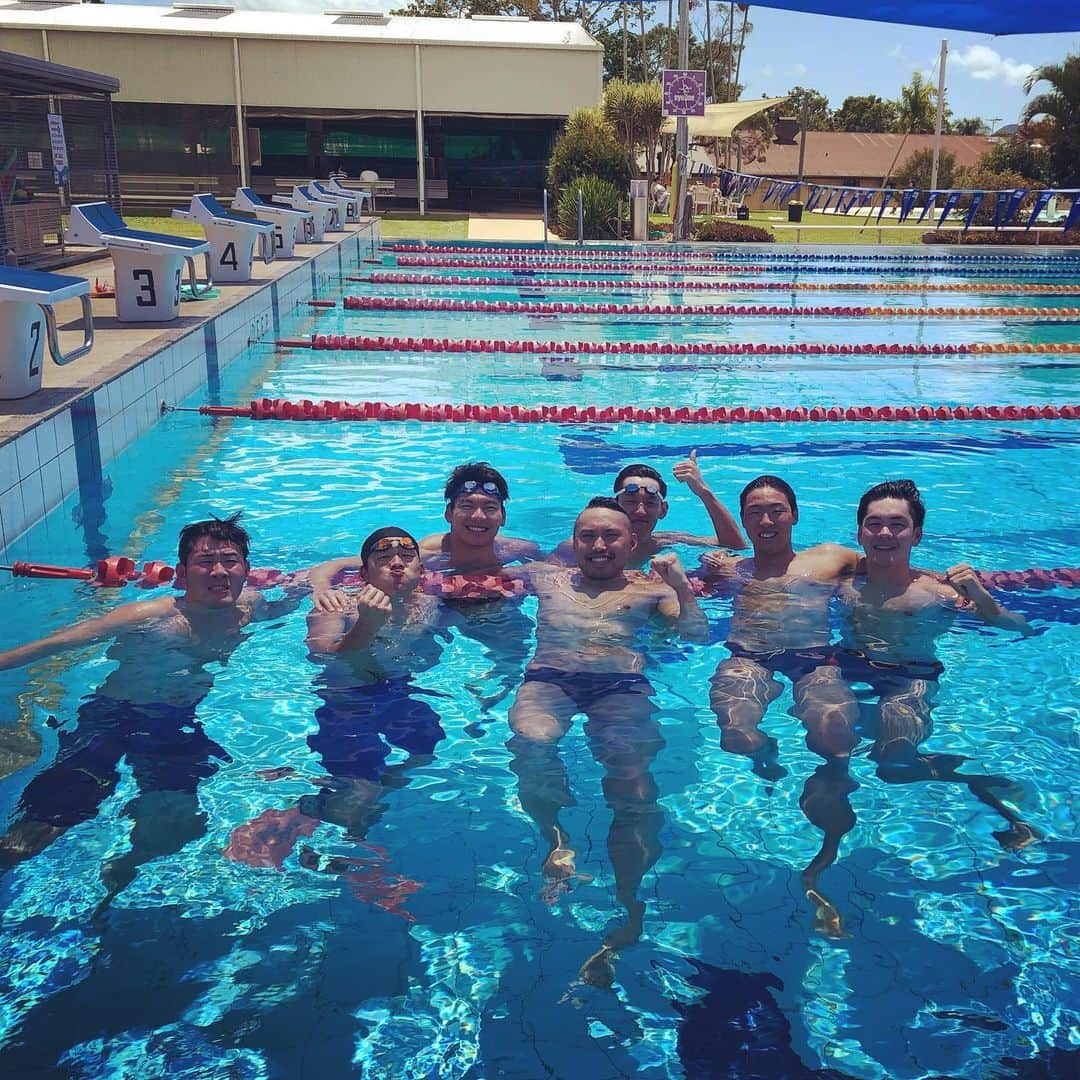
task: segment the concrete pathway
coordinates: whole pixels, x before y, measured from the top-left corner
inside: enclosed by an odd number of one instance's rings
[[[539,211],[534,214],[522,216],[470,215],[468,226],[468,240],[516,242],[541,242],[545,239],[542,216]]]

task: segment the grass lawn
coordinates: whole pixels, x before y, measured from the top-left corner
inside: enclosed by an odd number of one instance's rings
[[[922,233],[933,228],[929,220],[922,229],[882,230],[880,234],[872,223],[864,227],[865,213],[861,215],[860,223],[856,224],[854,217],[846,219],[829,214],[804,213],[801,225],[847,226],[822,229],[812,228],[797,234],[795,225],[787,221],[786,213],[775,210],[752,211],[749,222],[740,222],[769,230],[780,244],[794,244],[798,234],[800,244],[835,245],[880,245],[920,244]],[[671,225],[670,215],[650,214],[650,224],[654,226]],[[697,218],[696,221],[711,220],[733,221],[728,218],[719,219]]]
[[[421,219],[417,213],[389,212],[382,219],[382,237],[389,239],[418,239],[451,240],[467,238],[468,220],[466,215],[430,214]],[[204,233],[198,224],[163,216],[129,216],[124,217],[130,228],[178,235],[202,238]]]

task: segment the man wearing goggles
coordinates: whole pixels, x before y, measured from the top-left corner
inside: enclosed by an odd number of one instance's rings
[[[668,514],[667,484],[657,470],[645,464],[632,464],[623,468],[615,478],[613,489],[616,500],[629,517],[637,543],[628,564],[629,568],[643,568],[659,551],[676,544],[741,549],[747,546],[735,518],[704,482],[694,448],[686,460],[677,463],[672,470],[674,478],[685,485],[698,497],[708,513],[715,532],[712,537],[671,530],[656,531],[656,526]],[[573,541],[563,541],[552,556],[558,561],[573,564]]]

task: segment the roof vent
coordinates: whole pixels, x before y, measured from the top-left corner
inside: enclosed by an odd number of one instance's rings
[[[520,15],[473,14],[469,17],[475,21],[492,21],[515,22],[520,23],[533,21],[528,16]]]
[[[389,16],[383,12],[375,11],[340,9],[330,9],[323,12],[325,16],[333,17],[334,24],[345,25],[387,25],[389,21]]]
[[[172,6],[174,10],[163,17],[201,19],[217,19],[233,13],[236,9],[230,6],[193,2],[175,2]]]

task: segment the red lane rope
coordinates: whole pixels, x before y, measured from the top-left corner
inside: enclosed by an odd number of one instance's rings
[[[931,405],[824,407],[649,407],[619,406],[442,404],[328,401],[316,402],[262,398],[240,406],[200,406],[196,411],[205,416],[302,421],[393,421],[515,423],[658,423],[667,424],[825,422],[899,422],[935,420],[988,420],[1027,421],[1080,419],[1080,405]]]
[[[1042,317],[1050,319],[1080,316],[1080,307],[1058,307],[1052,308],[996,306],[976,307],[925,307],[852,306],[698,305],[591,303],[579,302],[488,301],[403,297],[347,296],[343,297],[343,308],[352,311],[436,311],[505,314],[566,314],[670,316],[755,316],[836,317],[857,318],[881,316],[896,317],[943,317],[954,318],[979,316]]]
[[[1008,293],[1051,295],[1080,295],[1080,285],[1025,284],[1012,282],[959,284],[955,283],[905,283],[815,282],[797,283],[776,281],[718,282],[707,281],[669,282],[658,283],[638,281],[573,279],[546,279],[541,283],[525,282],[519,275],[481,276],[395,273],[387,271],[345,277],[347,281],[371,284],[428,285],[544,289],[609,290],[641,290],[675,292],[695,290],[799,292],[803,291],[918,292],[962,292],[983,294]]]
[[[662,273],[692,273],[696,275],[766,273],[770,268],[764,265],[715,263],[696,265],[685,271],[663,261],[643,262],[628,262],[574,259],[562,257],[507,257],[499,260],[488,259],[483,262],[452,256],[418,255],[401,255],[396,258],[397,265],[411,267],[433,267],[495,269],[506,267],[526,269],[589,272],[611,271],[640,273],[650,271]]]
[[[772,356],[813,355],[927,355],[1073,354],[1080,353],[1080,342],[1036,343],[882,344],[841,345],[813,343],[788,344],[695,342],[691,343],[654,342],[567,342],[491,339],[461,339],[317,334],[309,339],[277,339],[274,344],[280,347],[331,350],[536,354],[676,355],[713,356],[736,355]]]

